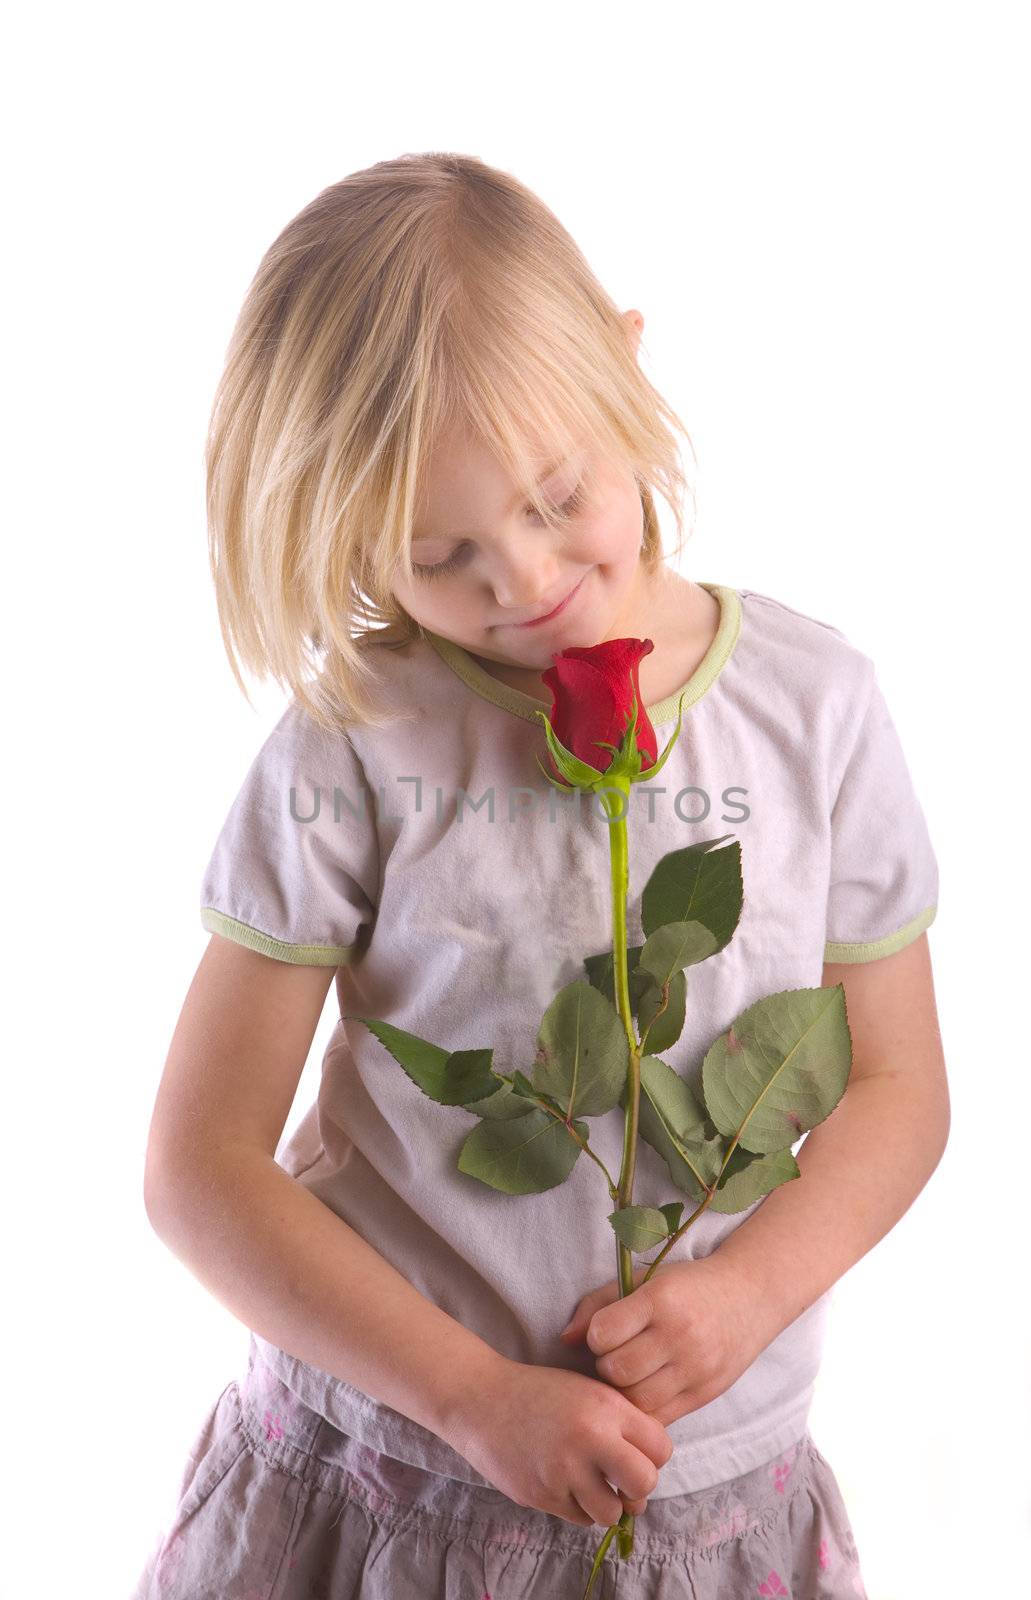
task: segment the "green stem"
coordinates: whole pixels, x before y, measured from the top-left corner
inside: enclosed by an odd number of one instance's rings
[[[626,1030],[629,1049],[627,1094],[622,1161],[614,1208],[621,1210],[632,1205],[638,1131],[640,1091],[640,1047],[635,1033],[629,993],[626,920],[626,906],[629,884],[627,826],[629,807],[630,779],[611,775],[605,788],[599,790],[608,820],[611,870],[614,996],[617,1010]],[[614,1536],[618,1536],[620,1556],[631,1554],[633,1547],[634,1516],[625,1511],[616,1524],[608,1530],[596,1554],[584,1599],[588,1597],[605,1553]],[[621,1299],[634,1290],[632,1251],[617,1238],[617,1273]]]
[[[629,1050],[627,1103],[624,1124],[623,1154],[616,1199],[616,1210],[631,1207],[637,1147],[640,1093],[640,1048],[635,1033],[629,993],[626,920],[626,905],[629,885],[627,829],[630,785],[629,779],[618,777],[610,780],[602,795],[609,821],[612,900],[613,962],[615,1002],[627,1034]],[[634,1290],[632,1250],[617,1238],[617,1271],[622,1298]]]
[[[600,1569],[605,1554],[616,1532],[616,1527],[610,1527],[606,1533],[595,1555],[588,1581],[582,1600],[588,1600],[596,1577]]]
[[[591,1148],[588,1141],[580,1136],[573,1125],[570,1117],[564,1115],[542,1100],[535,1098],[533,1102],[544,1112],[562,1125],[573,1140],[578,1144],[585,1154],[597,1164],[605,1176],[610,1195],[614,1201],[618,1193],[617,1187],[602,1160]]]
[[[642,1282],[646,1282],[678,1240],[709,1205],[715,1194],[720,1180],[740,1139],[744,1124],[735,1134],[725,1154],[721,1170],[711,1188],[707,1192],[705,1198],[691,1215],[666,1241],[659,1253],[649,1265]]]

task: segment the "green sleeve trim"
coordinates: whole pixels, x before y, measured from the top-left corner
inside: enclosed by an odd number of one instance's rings
[[[310,966],[337,966],[355,964],[368,942],[367,931],[364,925],[358,940],[347,946],[289,943],[268,935],[211,907],[202,907],[200,913],[202,926],[208,931],[217,933],[237,943],[278,960],[294,964]]]
[[[895,933],[877,941],[854,943],[828,941],[825,945],[824,963],[860,963],[875,960],[894,953],[910,944],[934,922],[937,910],[937,905],[927,908]]]

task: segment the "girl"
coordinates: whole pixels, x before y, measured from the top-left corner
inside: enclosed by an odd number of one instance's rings
[[[664,495],[682,532],[683,479],[669,409],[637,364],[640,313],[619,314],[552,213],[514,179],[471,158],[437,153],[382,162],[320,193],[272,243],[247,294],[214,407],[207,462],[212,568],[230,663],[277,677],[291,699],[241,782],[202,878],[201,921],[211,935],[176,1028],[152,1118],[146,1173],[147,1214],[164,1241],[250,1330],[247,1370],[211,1406],[185,1469],[174,1514],[139,1582],[136,1600],[350,1600],[577,1600],[603,1531],[627,1509],[636,1516],[634,1552],[617,1569],[623,1597],[863,1596],[857,1553],[837,1480],[806,1429],[833,1282],[901,1216],[934,1168],[947,1138],[948,1109],[925,933],[937,909],[937,861],[871,661],[836,629],[756,591],[682,579],[665,566],[654,496]],[[740,1214],[703,1213],[650,1282],[619,1301],[607,1190],[593,1161],[544,1194],[506,1196],[457,1169],[471,1113],[429,1102],[360,1018],[381,1018],[450,1050],[492,1047],[497,1071],[529,1065],[539,1020],[559,987],[585,975],[584,957],[612,948],[607,820],[593,805],[570,814],[541,775],[543,674],[559,650],[627,636],[654,641],[640,668],[641,697],[663,749],[684,696],[683,732],[650,795],[633,790],[628,941],[641,943],[640,891],[661,855],[733,828],[741,840],[745,908],[731,944],[692,972],[687,1024],[666,1060],[695,1079],[708,1046],[748,1004],[777,990],[844,982],[854,1046],[853,1073],[840,1107],[797,1148],[802,1176]],[[280,1152],[277,1147],[331,980],[341,1015],[326,1052],[318,1101]],[[676,1198],[665,1163],[641,1142],[633,1199],[642,1206]],[[620,1169],[622,1117],[595,1118],[590,1140],[610,1173]],[[595,1592],[615,1593],[614,1548]]]

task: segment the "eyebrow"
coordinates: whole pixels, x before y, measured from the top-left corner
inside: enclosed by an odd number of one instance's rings
[[[468,537],[475,537],[475,529],[465,532],[441,534],[430,534],[418,532],[412,532],[412,542],[429,542],[436,539],[460,539]],[[538,487],[552,477],[559,468],[577,458],[563,456],[546,467],[537,480]],[[521,490],[515,497],[510,506],[510,511],[514,509],[523,496]]]

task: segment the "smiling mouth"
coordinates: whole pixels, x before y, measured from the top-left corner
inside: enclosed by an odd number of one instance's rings
[[[539,617],[523,623],[509,625],[518,628],[526,628],[540,625],[555,617],[564,610],[579,589],[585,578],[586,573],[563,600],[549,612]]]

